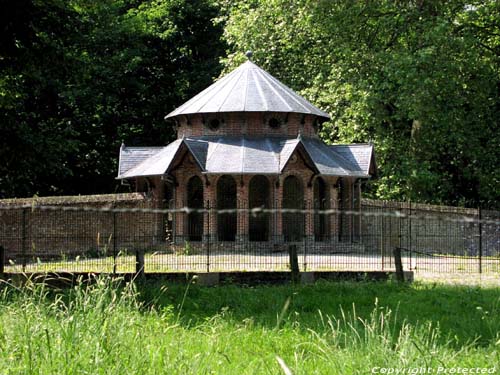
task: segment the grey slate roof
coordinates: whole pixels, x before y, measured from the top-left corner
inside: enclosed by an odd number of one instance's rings
[[[144,176],[162,175],[167,173],[180,149],[185,146],[193,156],[204,173],[225,174],[280,174],[297,147],[302,146],[315,167],[317,173],[324,175],[343,176],[370,177],[370,161],[373,155],[373,149],[372,145],[328,146],[318,139],[308,138],[300,138],[292,139],[281,137],[256,138],[239,136],[225,136],[223,137],[197,137],[180,139],[159,150],[153,150],[154,154],[147,159],[141,161],[127,170],[122,170],[122,156],[129,158],[136,151],[126,148],[120,152],[120,170],[119,179]]]
[[[305,114],[312,114],[326,119],[330,119],[329,115],[317,108],[305,99],[283,84],[271,75],[250,61],[249,60],[167,115],[165,118],[198,113],[243,112],[291,112]]]
[[[119,168],[118,175],[121,175],[135,166],[139,164],[150,157],[161,151],[164,147],[126,147],[122,146],[120,149],[119,164]]]
[[[151,176],[164,174],[170,165],[182,144],[182,140],[178,140],[175,141],[157,151],[151,156],[148,158],[143,160],[125,172],[119,174],[118,178],[120,179],[141,176]],[[125,147],[123,151],[128,150]],[[120,166],[122,163],[120,158],[120,160]],[[120,155],[121,158],[122,153]]]
[[[374,146],[371,144],[352,144],[348,145],[338,145],[328,146],[333,150],[340,155],[352,165],[356,166],[356,168],[362,171],[366,174],[371,174],[375,173],[376,168],[374,154]]]

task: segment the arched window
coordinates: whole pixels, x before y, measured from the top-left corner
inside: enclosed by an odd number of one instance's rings
[[[225,175],[220,177],[217,183],[217,209],[221,210],[232,209],[237,209],[237,188],[235,179],[231,176]],[[228,213],[218,213],[217,218],[217,225],[218,241],[235,241],[237,226],[237,216],[236,212],[232,212]]]
[[[314,199],[314,210],[317,211],[327,210],[329,207],[329,198],[327,186],[324,180],[320,177],[315,179],[313,187]],[[314,212],[314,229],[315,241],[324,241],[328,238],[329,232],[329,215]]]
[[[284,209],[304,209],[304,195],[302,182],[296,176],[289,176],[284,180],[283,187],[283,194],[282,205]],[[288,242],[301,241],[304,236],[304,232],[305,222],[303,213],[288,213],[284,212],[282,215],[282,220],[284,240]]]
[[[204,200],[203,195],[203,184],[201,179],[197,176],[194,176],[189,179],[187,186],[187,205],[189,208],[202,209]],[[199,212],[192,212],[187,215],[187,232],[188,240],[193,241],[202,241],[204,220],[203,213]]]
[[[269,181],[265,176],[257,175],[250,180],[249,187],[249,208],[264,208],[268,209],[270,206],[270,194]],[[251,213],[249,215],[249,241],[269,241],[269,213],[259,213],[255,215]]]

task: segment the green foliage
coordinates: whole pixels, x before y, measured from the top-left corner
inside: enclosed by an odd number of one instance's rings
[[[242,52],[252,49],[257,63],[330,114],[333,120],[322,127],[321,136],[329,142],[375,142],[380,176],[365,188],[370,197],[449,204],[497,206],[500,199],[500,131],[500,3],[492,0],[389,1],[263,0],[165,0],[70,0],[20,0],[4,4],[0,22],[4,25],[0,49],[0,197],[58,194],[111,192],[119,187],[115,180],[118,147],[123,140],[128,145],[164,145],[174,137],[174,129],[163,122],[165,114],[207,86],[220,72],[219,58],[223,57],[226,73],[245,59]]]
[[[220,71],[219,59],[224,47],[220,39],[222,28],[211,20],[217,16],[217,9],[207,0],[185,1],[83,0],[61,1],[22,0],[10,3],[3,8],[2,23],[6,25],[0,52],[1,73],[0,81],[0,197],[58,194],[111,192],[116,186],[117,154],[122,140],[128,145],[164,145],[174,138],[174,129],[162,120],[167,113],[209,84]]]
[[[225,36],[232,50],[225,62],[229,70],[241,61],[241,51],[253,49],[256,62],[332,115],[332,121],[324,125],[321,133],[324,139],[335,142],[375,142],[380,177],[368,187],[370,195],[377,198],[406,199],[425,202],[491,206],[498,204],[500,196],[499,171],[500,67],[500,4],[489,0],[471,2],[461,1],[417,2],[384,1],[370,2],[340,2],[303,0],[291,3],[285,0],[269,1],[229,1],[223,2],[226,18]]]

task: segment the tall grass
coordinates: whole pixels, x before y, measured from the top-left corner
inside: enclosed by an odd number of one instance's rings
[[[359,283],[326,283],[313,286],[293,288],[288,286],[247,288],[228,286],[209,288],[178,286],[164,286],[157,282],[137,285],[107,278],[98,278],[94,284],[83,283],[68,290],[56,291],[42,284],[29,284],[21,288],[3,286],[0,295],[0,373],[17,374],[270,374],[368,374],[373,366],[422,367],[490,367],[500,362],[500,294],[498,289],[453,289],[422,285],[405,287],[389,284]],[[423,296],[428,298],[427,305],[412,308],[407,307]],[[452,308],[460,309],[462,322],[451,322],[449,317],[454,315]],[[472,308],[465,310],[459,306],[464,303]]]

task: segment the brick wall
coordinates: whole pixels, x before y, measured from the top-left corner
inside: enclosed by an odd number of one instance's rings
[[[194,115],[187,117],[180,117],[178,120],[177,130],[178,138],[193,136],[233,135],[238,136],[244,135],[253,136],[288,136],[294,138],[300,133],[311,138],[316,136],[315,122],[316,117],[311,115],[306,115],[291,113],[287,114],[281,113],[272,114],[259,112],[253,113],[228,113],[213,115]],[[214,118],[220,121],[219,128],[215,130],[210,128],[209,124]],[[271,118],[277,118],[281,126],[273,128],[268,124]]]
[[[361,239],[368,251],[384,251],[391,252],[394,247],[399,247],[423,253],[477,256],[481,240],[483,255],[498,255],[500,251],[500,246],[498,234],[498,226],[485,224],[480,227],[476,221],[479,217],[478,209],[389,201],[382,201],[363,199],[361,203],[361,211],[370,213],[375,215],[361,217]],[[401,212],[405,217],[400,217],[392,215],[379,216],[375,214],[391,214],[396,211]],[[486,211],[484,215],[499,215],[498,211]],[[407,217],[407,215],[411,215],[411,219]]]
[[[83,208],[149,208],[154,207],[153,200],[143,194],[137,193],[88,196],[51,197],[0,200],[0,244],[6,251],[6,258],[15,261],[22,256],[32,261],[37,261],[33,257],[43,260],[60,258],[64,256],[85,255],[94,256],[121,250],[125,251],[148,239],[162,236],[158,231],[159,215],[151,213],[109,212],[85,211]],[[69,207],[81,208],[83,210],[67,211],[60,208]],[[39,209],[40,206],[52,206],[54,210]],[[16,208],[19,206],[27,206],[27,208]]]

